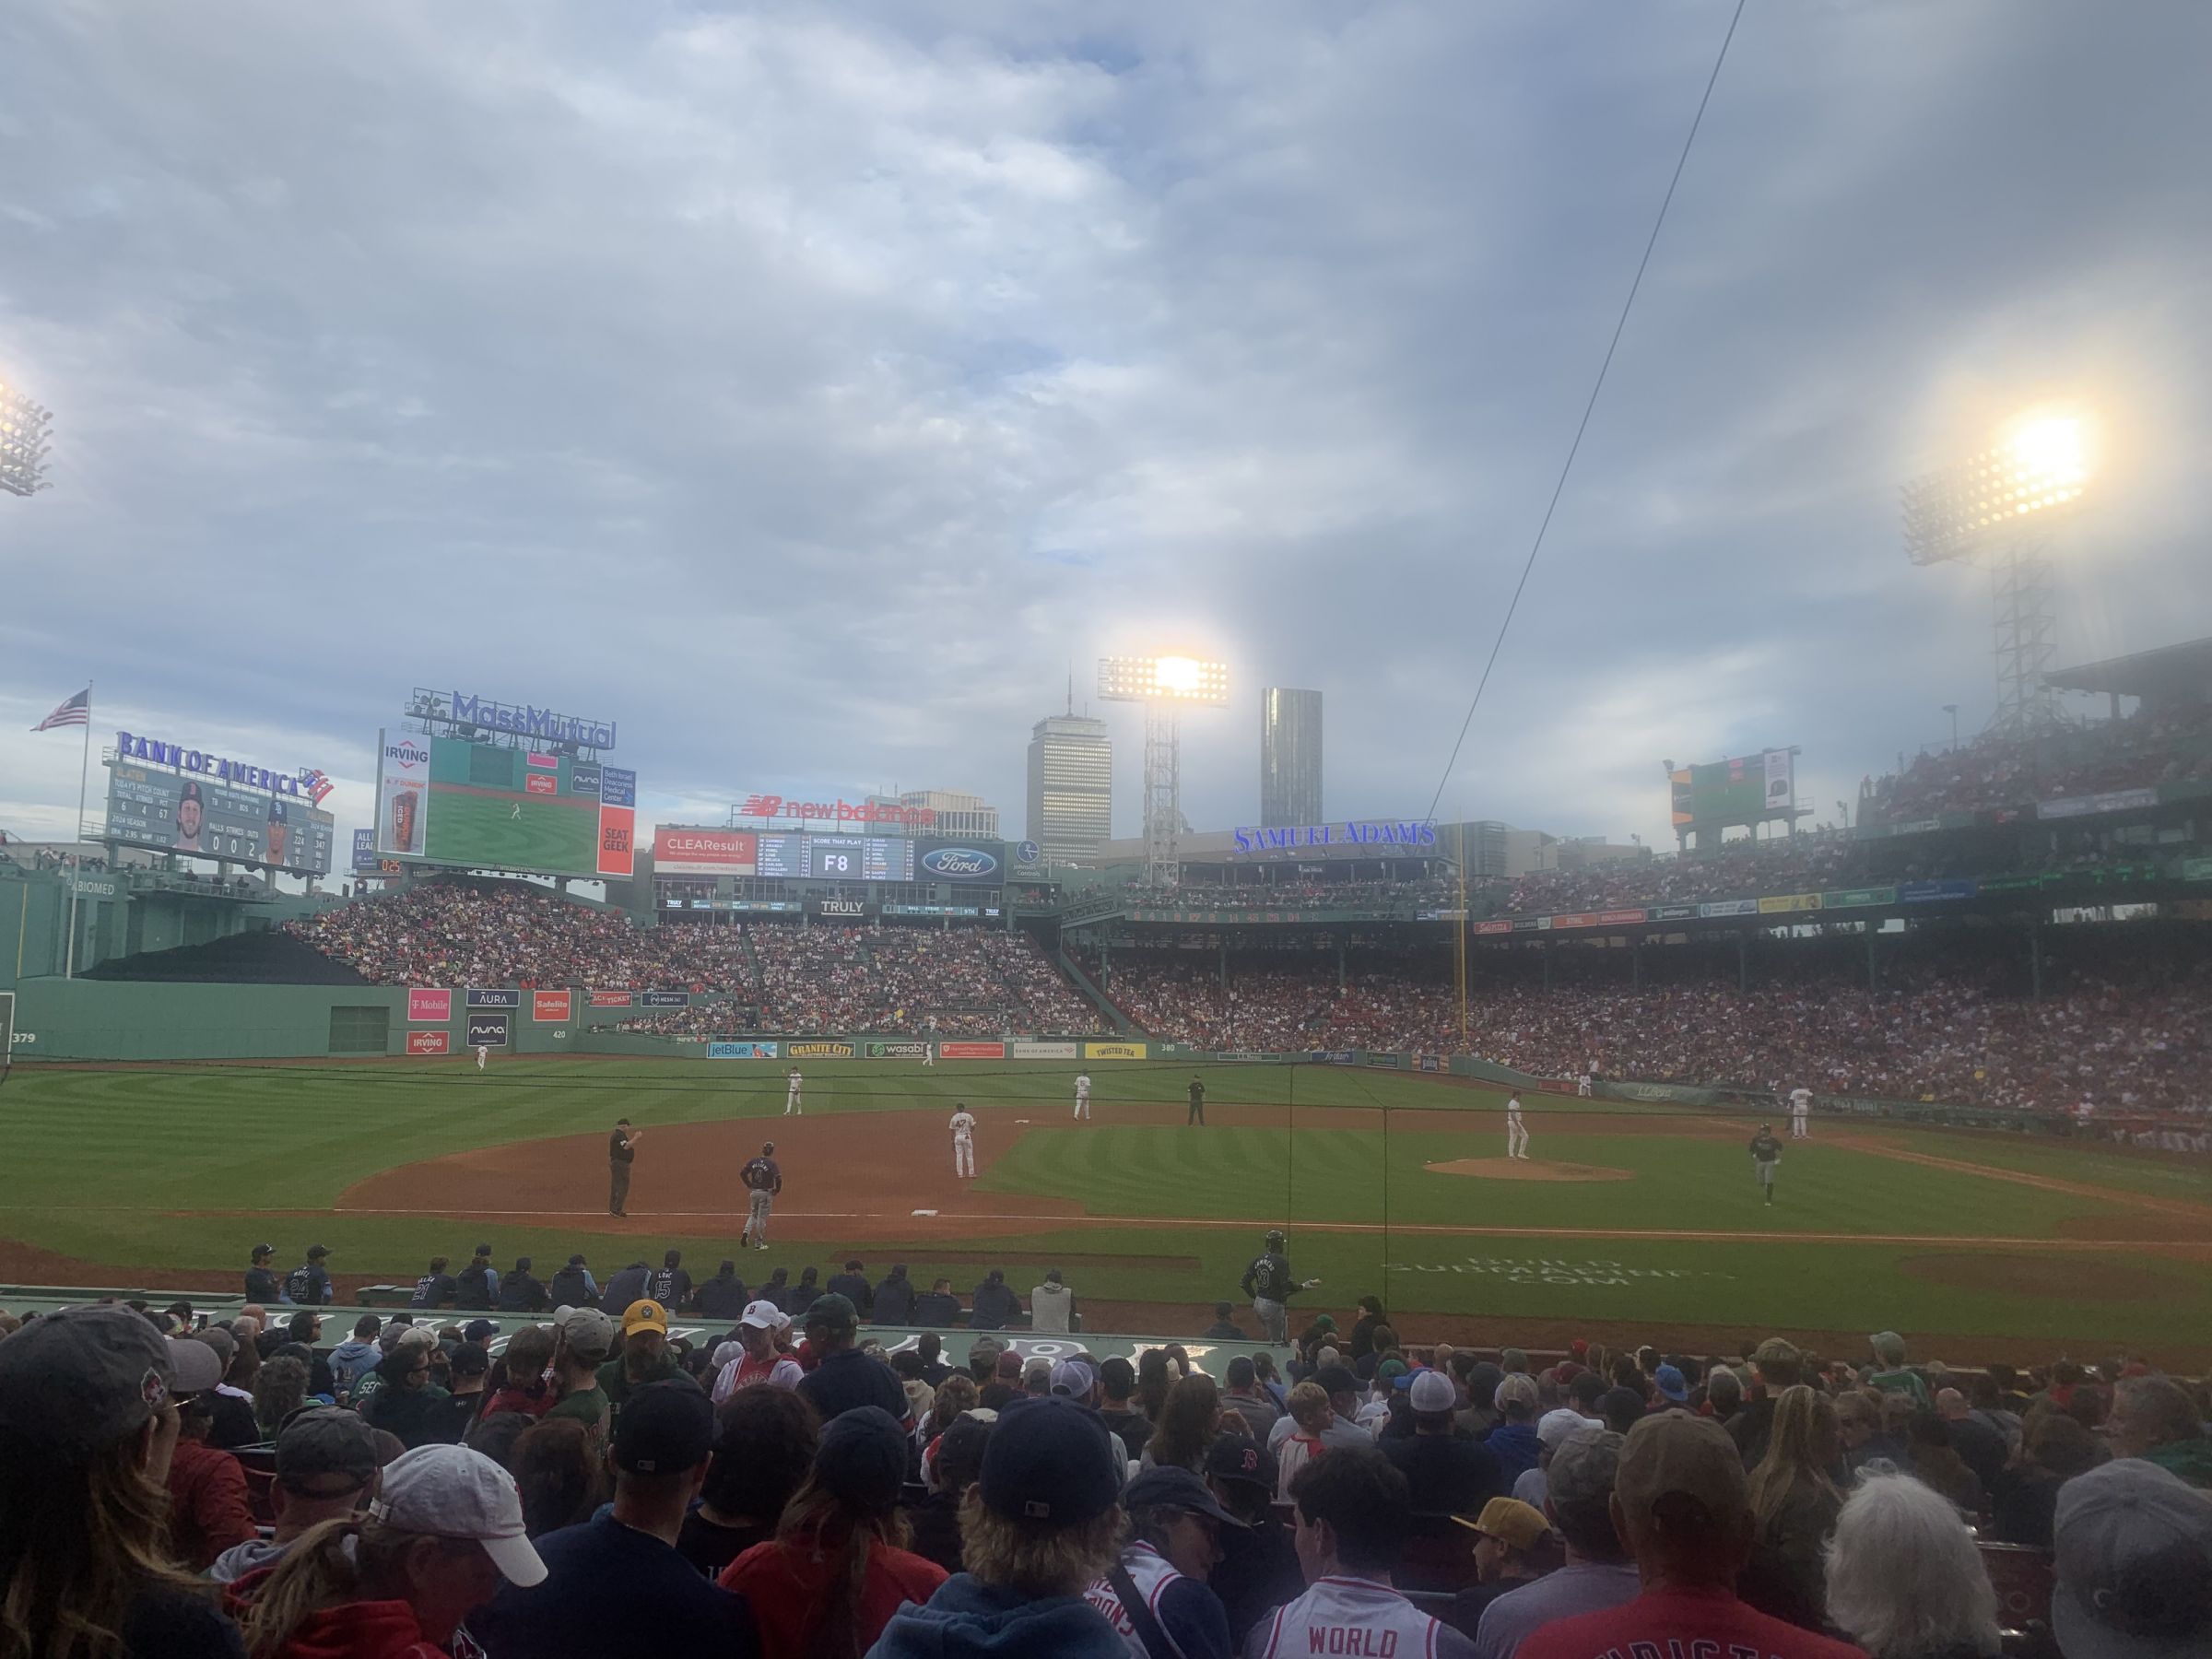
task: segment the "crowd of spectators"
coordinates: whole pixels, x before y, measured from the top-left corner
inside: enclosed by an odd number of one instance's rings
[[[1030,936],[996,928],[873,925],[756,926],[747,930],[759,966],[760,1030],[789,1031],[870,1030],[912,1035],[994,1036],[1008,1030],[1086,1031],[1096,1028],[1100,1016]]]
[[[1912,1361],[1894,1332],[1834,1359],[1770,1337],[1737,1360],[1577,1343],[1543,1366],[1519,1349],[1413,1345],[1371,1297],[1347,1330],[1320,1315],[1286,1348],[1219,1359],[1173,1342],[1101,1359],[1071,1335],[1045,1359],[982,1332],[957,1359],[933,1330],[889,1350],[859,1337],[876,1296],[857,1262],[794,1312],[762,1296],[716,1313],[672,1255],[658,1273],[625,1267],[614,1282],[671,1290],[717,1336],[672,1339],[670,1306],[641,1295],[613,1313],[585,1301],[511,1334],[421,1312],[361,1316],[333,1344],[310,1308],[276,1322],[261,1304],[211,1325],[189,1308],[99,1303],[0,1322],[0,1649],[16,1657],[621,1659],[678,1652],[929,1659],[1037,1653],[1188,1659],[1401,1652],[1479,1659],[1580,1659],[1603,1653],[1755,1652],[1788,1659],[1976,1659],[2006,1651],[1988,1544],[2043,1552],[2049,1604],[2004,1611],[2060,1659],[2134,1659],[2212,1651],[2212,1444],[2205,1384],[2158,1373],[2138,1357],[1959,1372]]]
[[[2100,721],[2032,738],[1993,731],[1959,747],[1924,750],[1891,773],[1862,782],[1860,804],[1862,824],[1914,822],[1949,813],[2018,810],[2047,800],[2174,782],[2212,781],[2212,704],[2143,710],[2117,721]]]
[[[1655,951],[1633,981],[1625,951],[1561,952],[1550,984],[1528,955],[1478,963],[1468,991],[1465,1041],[1458,995],[1444,952],[1369,950],[1347,955],[1341,986],[1335,952],[1232,952],[1225,982],[1217,955],[1172,950],[1114,950],[1104,989],[1151,1036],[1216,1050],[1465,1052],[1547,1078],[1602,1077],[1700,1085],[1808,1087],[1820,1093],[2067,1112],[2085,1102],[2108,1112],[2200,1113],[2211,1106],[2212,965],[2186,937],[2083,930],[2047,947],[2041,997],[2031,996],[2025,962],[1993,940],[1965,934],[1898,944],[1871,990],[1858,941],[1785,942],[1763,948],[1753,983],[1739,989],[1734,948]]]
[[[1848,836],[1833,830],[1819,830],[1763,840],[1744,838],[1671,855],[1621,858],[1525,875],[1504,884],[1486,884],[1478,909],[1502,915],[1560,914],[1824,889],[1846,884],[1857,851]]]

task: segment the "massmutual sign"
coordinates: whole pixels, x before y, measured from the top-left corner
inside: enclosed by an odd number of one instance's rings
[[[1348,820],[1340,822],[1271,828],[1239,828],[1234,830],[1235,852],[1243,854],[1316,849],[1350,849],[1387,853],[1396,852],[1420,853],[1434,850],[1438,844],[1434,823],[1427,820]]]

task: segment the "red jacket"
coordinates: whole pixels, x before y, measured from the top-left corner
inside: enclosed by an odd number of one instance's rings
[[[204,1572],[222,1552],[258,1535],[251,1508],[244,1472],[235,1456],[195,1439],[180,1439],[174,1449],[167,1481],[171,1501],[171,1532],[172,1548],[177,1558],[194,1572]]]
[[[277,1653],[277,1659],[448,1659],[447,1652],[425,1638],[411,1606],[402,1600],[346,1603],[309,1616]]]

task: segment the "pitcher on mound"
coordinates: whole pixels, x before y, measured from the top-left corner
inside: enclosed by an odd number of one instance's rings
[[[1506,1111],[1506,1122],[1509,1159],[1529,1160],[1530,1136],[1524,1124],[1522,1103],[1516,1092],[1509,1096]]]

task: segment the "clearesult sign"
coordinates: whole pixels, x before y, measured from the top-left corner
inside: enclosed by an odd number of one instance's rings
[[[657,825],[653,832],[653,859],[656,875],[753,875],[757,869],[759,837],[755,830]]]
[[[451,1019],[453,1009],[453,994],[452,989],[410,987],[407,993],[407,1019],[414,1023],[445,1022]]]

